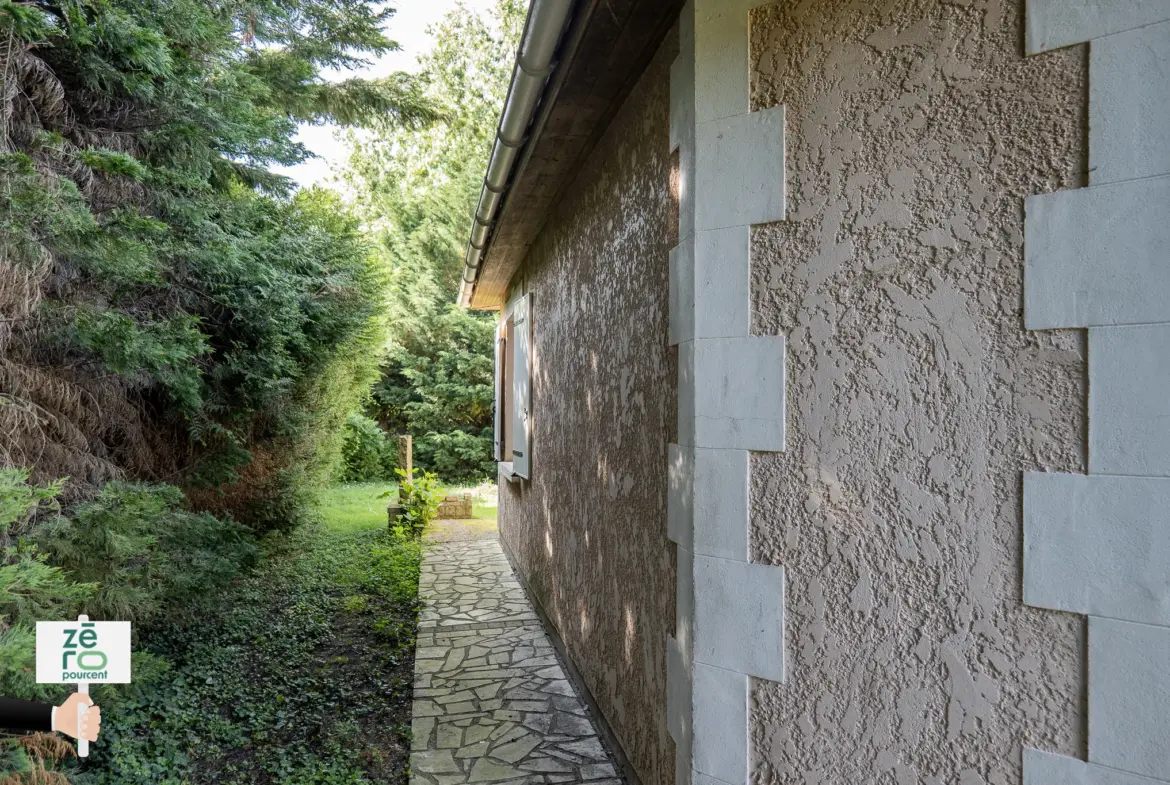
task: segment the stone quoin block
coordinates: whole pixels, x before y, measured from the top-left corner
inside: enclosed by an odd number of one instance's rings
[[[1027,473],[1024,478],[1024,601],[1031,606],[1149,623],[1170,624],[1170,479],[1046,473]]]
[[[1170,320],[1170,233],[1170,177],[1155,178],[1069,190],[1028,197],[1025,204],[1025,324],[1031,330],[1150,323]]]
[[[679,149],[678,193],[679,207],[679,237],[681,243],[690,243],[694,235],[696,223],[696,201],[695,164],[696,150],[693,135],[682,143]]]
[[[1089,716],[1089,762],[1157,779],[1170,779],[1170,658],[1170,628],[1090,617],[1089,626],[1088,709]]]
[[[694,573],[694,557],[692,552],[678,545],[676,549],[677,570],[676,579],[676,622],[675,637],[684,652],[693,652],[695,600]]]
[[[1170,477],[1170,325],[1144,325],[1128,327],[1093,328],[1089,332],[1089,469],[1091,473]]]
[[[695,15],[695,51],[696,69],[694,85],[695,117],[697,124],[749,112],[749,66],[748,27],[750,10],[761,3],[757,0],[697,0]]]
[[[782,567],[694,555],[694,633],[692,655],[695,662],[778,682],[784,680],[784,571]]]
[[[779,452],[784,447],[785,431],[784,391],[785,387],[785,342],[783,336],[752,336],[737,338],[699,339],[680,347],[679,393],[680,443],[686,429],[693,445],[701,447]],[[684,401],[690,394],[682,390],[687,380],[693,388],[693,401]],[[683,417],[692,417],[689,423]]]
[[[693,335],[698,338],[735,337],[747,336],[750,332],[750,271],[749,252],[750,228],[745,225],[723,229],[698,232],[695,239],[693,263],[694,273],[692,304],[694,311]]]
[[[698,772],[691,772],[691,785],[733,785],[725,780]]]
[[[696,435],[695,410],[696,404],[695,373],[696,351],[695,340],[680,342],[678,350],[677,415],[678,443],[682,446],[694,446]]]
[[[667,532],[668,539],[689,551],[693,551],[693,498],[695,463],[694,449],[671,443],[668,447]]]
[[[706,665],[696,661],[692,663],[693,694],[692,739],[692,767],[698,773],[716,777],[728,783],[745,783],[747,775],[748,741],[748,676]]]
[[[749,478],[750,456],[748,451],[696,448],[693,454],[693,550],[696,555],[710,556],[748,562],[749,498]]]
[[[678,149],[685,139],[693,138],[694,121],[693,96],[695,75],[693,58],[680,54],[672,64],[670,72],[670,109],[669,148],[672,152]]]
[[[1045,752],[1033,749],[1025,748],[1023,752],[1023,785],[1158,785],[1163,782],[1087,763],[1075,758]]]
[[[785,217],[784,190],[784,107],[779,107],[703,123],[696,127],[695,178],[696,193],[695,230],[700,231],[779,221]]]
[[[1090,179],[1093,185],[1170,173],[1170,27],[1170,22],[1164,22],[1093,41],[1090,53],[1089,139]]]
[[[1089,41],[1127,30],[1170,19],[1170,2],[1164,0],[1033,0],[1026,0],[1026,50],[1031,54]]]
[[[669,252],[668,280],[669,284],[669,345],[676,345],[693,339],[695,332],[695,253],[694,244],[688,241],[680,244]]]
[[[667,642],[667,720],[668,730],[676,745],[685,748],[689,747],[691,738],[692,688],[687,656],[674,636],[669,636]]]

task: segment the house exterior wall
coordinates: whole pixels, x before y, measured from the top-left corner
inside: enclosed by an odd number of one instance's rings
[[[751,244],[751,322],[753,334],[786,336],[786,451],[751,455],[751,559],[785,567],[786,683],[755,681],[749,706],[752,782],[1020,784],[1022,746],[1084,757],[1086,628],[1083,616],[1027,607],[1022,596],[1023,471],[1082,472],[1086,469],[1086,336],[1079,330],[1028,331],[1024,322],[1024,198],[1085,185],[1087,162],[1087,51],[1081,46],[1025,58],[1023,4],[1008,0],[880,2],[823,1],[767,5],[751,12],[750,69],[752,108],[785,107],[786,220],[753,228]]]
[[[531,481],[511,482],[500,476],[500,534],[528,586],[545,611],[643,783],[657,785],[673,781],[674,750],[666,729],[665,643],[674,621],[675,558],[666,538],[666,448],[675,426],[675,361],[666,341],[668,251],[677,241],[677,204],[671,188],[672,158],[669,149],[669,69],[678,41],[671,37],[645,71],[581,171],[563,203],[555,207],[512,284],[510,297],[531,293],[533,333]]]

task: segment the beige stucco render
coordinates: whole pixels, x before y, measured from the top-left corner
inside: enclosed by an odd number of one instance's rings
[[[1024,607],[1021,597],[1021,471],[1085,469],[1085,347],[1083,331],[1025,332],[1022,301],[1024,197],[1084,184],[1086,163],[1086,47],[1024,57],[1022,3],[1001,1],[864,3],[822,0],[766,6],[752,14],[750,62],[753,107],[786,106],[787,221],[755,228],[752,244],[752,331],[787,336],[787,450],[752,456],[752,558],[786,567],[787,684],[758,683],[752,697],[750,734],[755,782],[1020,784],[1022,745],[1083,756],[1084,624],[1083,617]]]
[[[675,360],[666,343],[668,251],[677,241],[677,204],[671,190],[671,157],[668,150],[669,67],[678,43],[670,39],[658,53],[595,148],[563,203],[555,207],[512,284],[511,294],[531,293],[533,334],[531,481],[500,481],[500,533],[530,589],[550,619],[629,760],[646,785],[664,785],[673,779],[674,750],[666,730],[665,644],[674,619],[674,553],[666,538],[666,447],[675,424]]]
[[[1085,470],[1085,341],[1083,331],[1025,331],[1022,312],[1024,197],[1086,184],[1086,49],[1082,46],[1025,58],[1022,4],[1000,0],[859,3],[843,0],[808,1],[761,7],[750,14],[750,108],[783,106],[787,219],[751,229],[751,332],[786,338],[786,436],[784,452],[751,454],[750,561],[785,567],[785,682],[753,680],[749,704],[749,781],[756,783],[912,783],[1017,785],[1024,745],[1084,757],[1084,618],[1024,606],[1021,597],[1021,472]],[[667,253],[679,240],[668,138],[670,65],[679,49],[673,34],[641,79],[525,259],[511,291],[532,294],[534,346],[532,480],[501,483],[501,535],[644,783],[674,782],[674,746],[666,732],[665,638],[675,630],[675,549],[666,539],[666,445],[676,438],[677,358],[667,344]]]

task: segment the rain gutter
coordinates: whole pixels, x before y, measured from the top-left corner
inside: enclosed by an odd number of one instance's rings
[[[521,149],[528,140],[528,132],[547,81],[555,66],[553,59],[570,14],[572,0],[532,0],[507,97],[504,106],[472,226],[460,284],[458,303],[462,308],[469,306],[497,214],[511,180]]]

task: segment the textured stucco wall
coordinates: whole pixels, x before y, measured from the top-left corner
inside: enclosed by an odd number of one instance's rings
[[[751,16],[752,106],[786,106],[787,221],[755,228],[752,243],[753,332],[787,335],[787,451],[752,455],[752,559],[786,567],[787,684],[759,683],[753,688],[751,738],[757,782],[1019,784],[1021,745],[1083,755],[1084,623],[1082,617],[1023,607],[1021,597],[1021,471],[1085,469],[1085,345],[1081,331],[1024,332],[1022,313],[1024,196],[1084,184],[1086,48],[1076,47],[1039,58],[1023,58],[1022,4],[1003,0],[880,2],[808,0],[758,8]]]
[[[666,447],[676,423],[676,361],[667,345],[668,251],[677,241],[677,204],[671,190],[672,159],[669,150],[669,68],[678,40],[668,40],[642,77],[534,245],[512,287],[532,294],[534,344],[532,480],[524,483],[499,482],[501,535],[549,616],[644,783],[656,785],[673,781],[673,744],[666,731],[665,644],[674,623],[675,556],[666,537]]]

